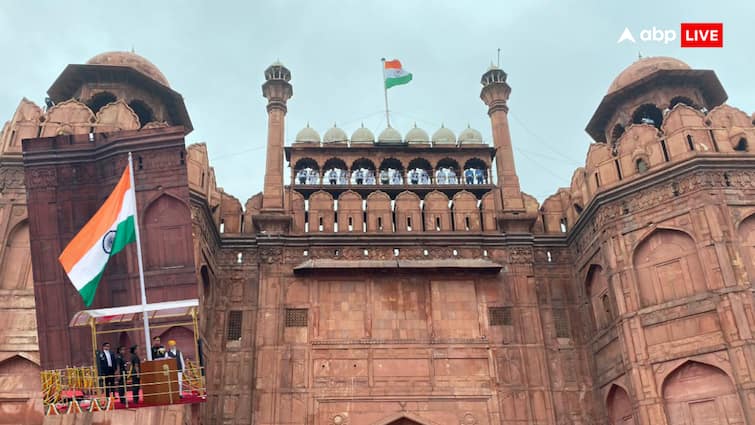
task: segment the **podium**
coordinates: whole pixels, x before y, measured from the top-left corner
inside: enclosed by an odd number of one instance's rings
[[[143,361],[141,364],[141,387],[145,404],[170,404],[179,402],[179,388],[177,370],[177,360],[172,358],[165,358],[149,361]]]

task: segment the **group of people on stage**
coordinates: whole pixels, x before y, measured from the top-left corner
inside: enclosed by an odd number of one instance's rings
[[[359,168],[351,171],[334,168],[325,171],[323,175],[323,183],[331,185],[345,185],[349,183],[359,185],[372,185],[376,184],[387,185],[404,184],[404,177],[401,170],[390,168],[380,170],[376,176],[375,170],[367,168]],[[455,169],[450,167],[442,167],[435,171],[435,180],[437,184],[461,184],[460,180]],[[479,184],[487,184],[486,170],[481,168],[466,168],[463,173],[463,182],[468,185]],[[406,176],[409,183],[413,185],[424,185],[431,184],[431,177],[429,172],[421,168],[416,168],[408,171]],[[317,170],[308,167],[297,171],[296,180],[298,184],[319,184],[320,176]]]
[[[98,373],[105,389],[106,398],[117,393],[121,403],[126,404],[126,387],[132,391],[132,399],[134,404],[139,403],[139,396],[141,380],[141,359],[139,355],[139,345],[132,345],[129,349],[129,354],[126,353],[126,348],[122,346],[118,347],[114,354],[111,350],[110,342],[104,342],[97,354],[97,363]],[[173,358],[177,360],[178,380],[178,391],[181,398],[182,386],[182,376],[185,364],[183,355],[177,347],[175,340],[169,340],[167,350],[161,343],[161,337],[155,336],[151,350],[153,360],[168,358]],[[130,376],[130,385],[126,382]]]

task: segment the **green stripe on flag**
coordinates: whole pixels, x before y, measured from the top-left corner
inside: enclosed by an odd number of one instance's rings
[[[400,77],[394,78],[386,78],[385,83],[386,90],[394,86],[405,84],[409,83],[412,79],[412,75],[413,74],[409,73],[405,75]]]
[[[93,301],[98,284],[104,272],[104,266],[103,269],[89,282],[80,289],[79,292],[83,300],[86,307],[90,307]]]
[[[134,216],[132,215],[118,224],[116,228],[115,235],[109,256],[111,257],[123,250],[129,243],[135,242],[136,239],[134,223]],[[91,280],[82,287],[79,291],[86,307],[90,307],[93,302],[97,288],[107,265],[107,263],[100,272]]]
[[[110,257],[118,253],[125,248],[126,245],[135,241],[136,237],[135,238],[134,216],[132,215],[125,220],[119,223],[116,229],[115,237],[113,243],[110,254]]]

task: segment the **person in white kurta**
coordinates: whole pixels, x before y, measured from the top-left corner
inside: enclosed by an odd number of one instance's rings
[[[175,340],[170,340],[168,343],[168,349],[165,353],[165,358],[175,358],[177,361],[177,366],[178,388],[179,396],[182,397],[182,376],[185,364],[183,356],[181,352],[177,349]]]

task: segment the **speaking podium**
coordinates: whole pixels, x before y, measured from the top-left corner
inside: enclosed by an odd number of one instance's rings
[[[179,389],[177,365],[177,360],[173,358],[165,358],[149,361],[143,361],[141,364],[141,385],[144,402],[148,404],[170,404],[179,402]]]

